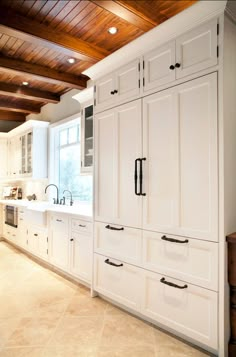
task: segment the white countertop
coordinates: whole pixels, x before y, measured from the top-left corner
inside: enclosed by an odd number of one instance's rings
[[[24,207],[28,209],[43,212],[49,211],[50,212],[64,213],[92,218],[92,205],[80,204],[71,206],[54,204],[50,202],[44,201],[30,201],[23,199],[21,200],[0,200],[0,204],[11,205],[20,207]]]

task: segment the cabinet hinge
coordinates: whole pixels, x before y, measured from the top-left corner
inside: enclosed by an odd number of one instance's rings
[[[219,56],[219,46],[217,46],[217,59]]]
[[[47,238],[47,243],[48,241],[48,236]]]
[[[28,239],[26,242],[28,246]]]
[[[219,24],[217,24],[217,35],[219,35]]]
[[[96,106],[96,99],[94,99],[94,106]]]
[[[140,73],[140,62],[138,65],[138,70]]]
[[[143,70],[145,67],[145,62],[143,60]]]
[[[27,236],[28,234],[28,228],[27,230]],[[28,241],[27,240],[27,242],[28,242]]]
[[[48,254],[48,248],[47,250],[47,256]]]
[[[143,78],[143,86],[145,86],[145,78]]]
[[[94,86],[94,93],[96,93],[96,86]]]
[[[138,83],[140,89],[140,78],[138,81],[139,85]]]

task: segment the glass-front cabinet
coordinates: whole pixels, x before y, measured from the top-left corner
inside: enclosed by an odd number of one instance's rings
[[[31,131],[25,134],[20,137],[21,145],[21,171],[20,173],[24,175],[33,173],[32,172],[32,148],[33,136],[33,132]]]
[[[81,138],[81,144],[82,149],[81,152],[82,156],[81,165],[81,173],[91,172],[93,165],[93,105],[90,105],[86,107],[85,106],[82,112],[82,117]]]

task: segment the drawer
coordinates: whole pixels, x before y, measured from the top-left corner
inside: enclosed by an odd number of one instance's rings
[[[64,233],[68,234],[69,220],[68,216],[60,215],[54,215],[54,213],[51,217],[51,229],[55,231],[59,231],[60,233]]]
[[[210,289],[217,291],[218,287],[218,243],[211,242],[183,237],[163,234],[154,232],[144,231],[143,234],[143,267],[150,270],[192,283]]]
[[[98,254],[94,254],[94,289],[98,292],[109,298],[130,308],[137,311],[140,309],[140,301],[142,290],[141,284],[142,278],[141,269],[122,262],[117,260],[106,257]],[[109,263],[116,264],[116,266],[108,264]]]
[[[73,219],[71,220],[72,230],[81,232],[86,233],[91,233],[92,231],[92,222],[89,222],[82,220],[77,219]]]
[[[132,264],[141,264],[142,246],[142,231],[138,229],[135,229],[127,227],[123,227],[112,224],[112,225],[105,223],[95,222],[95,228],[94,233],[95,239],[94,248],[96,252],[105,255],[128,262]]]
[[[214,349],[217,349],[218,323],[217,309],[218,301],[218,293],[189,284],[185,282],[160,275],[152,272],[144,271],[144,282],[141,306],[141,313],[159,323],[201,343]],[[175,285],[166,285],[166,283],[170,283]]]

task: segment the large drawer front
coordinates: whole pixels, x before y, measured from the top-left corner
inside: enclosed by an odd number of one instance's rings
[[[141,269],[114,259],[109,258],[98,254],[94,254],[94,289],[100,293],[119,303],[120,303],[134,310],[140,310],[140,300],[142,292],[142,278]],[[109,263],[118,265],[123,264],[122,266],[117,266],[111,265],[106,263],[107,259]]]
[[[104,223],[96,222],[95,225],[95,252],[112,257],[134,264],[141,264],[142,244],[142,231],[138,229],[135,229],[127,227]]]
[[[179,279],[210,289],[217,291],[218,287],[218,245],[217,243],[177,236],[163,234],[154,232],[144,231],[143,234],[143,264],[144,268]]]
[[[217,313],[217,303],[218,297],[217,293],[212,291],[189,284],[182,281],[170,278],[154,273],[146,271],[142,297],[141,312],[145,315],[170,328],[214,349],[217,349],[218,322]],[[169,282],[182,287],[186,285],[188,287],[182,289],[167,285],[160,281],[164,278],[164,282]]]

